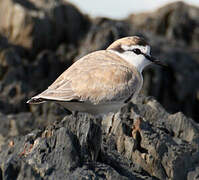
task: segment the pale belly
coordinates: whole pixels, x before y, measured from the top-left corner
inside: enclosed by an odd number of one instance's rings
[[[59,102],[60,105],[67,109],[71,111],[85,112],[94,115],[107,114],[112,112],[113,113],[118,112],[120,109],[124,104],[123,102],[117,102],[106,104],[101,104],[95,105],[88,103],[81,102],[83,103],[77,102]]]

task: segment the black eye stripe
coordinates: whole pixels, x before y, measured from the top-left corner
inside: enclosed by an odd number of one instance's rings
[[[136,48],[132,50],[135,54],[140,55],[138,54],[142,54],[141,50],[137,48]]]

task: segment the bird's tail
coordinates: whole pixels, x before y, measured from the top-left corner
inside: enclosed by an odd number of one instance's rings
[[[32,104],[40,104],[46,102],[43,98],[33,98],[35,97],[32,98],[25,103]]]

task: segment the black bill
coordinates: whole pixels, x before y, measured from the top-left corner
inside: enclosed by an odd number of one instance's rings
[[[153,57],[146,54],[143,55],[150,61],[156,64],[164,67],[168,67],[168,65],[163,62],[160,61]]]

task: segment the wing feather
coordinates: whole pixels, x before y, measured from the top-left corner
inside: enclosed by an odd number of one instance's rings
[[[74,100],[83,101],[88,101],[94,104],[105,103],[115,101],[119,101],[129,97],[133,93],[137,90],[140,79],[140,75],[133,67],[129,67],[129,64],[123,60],[118,56],[110,52],[106,51],[97,51],[86,56],[81,59],[75,63],[57,78],[53,84],[46,90],[37,96],[33,97],[33,99],[55,100],[62,101],[70,101]]]

